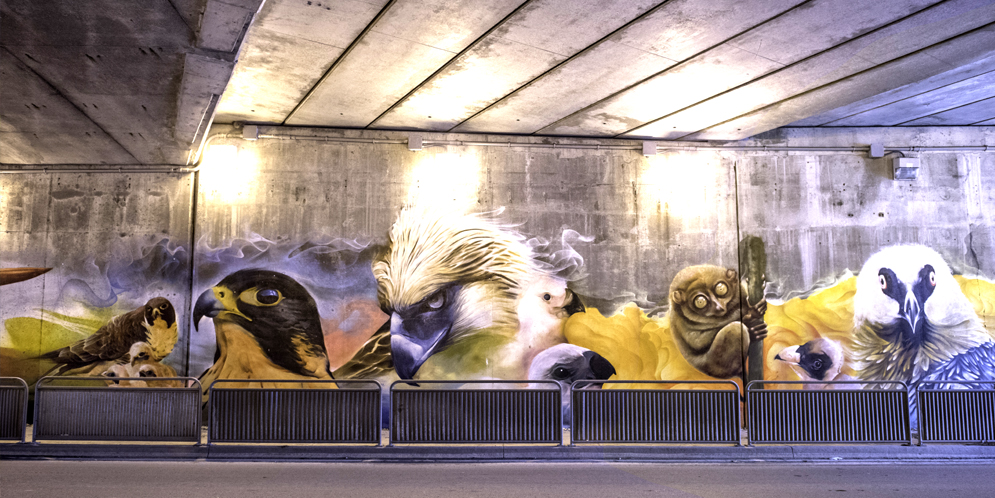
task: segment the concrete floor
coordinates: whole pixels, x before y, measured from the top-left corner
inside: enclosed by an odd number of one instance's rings
[[[0,461],[0,488],[4,497],[197,497],[201,496],[246,498],[290,494],[296,497],[520,497],[641,496],[734,498],[742,496],[781,497],[841,497],[844,493],[875,497],[940,496],[944,498],[993,496],[995,462],[980,464],[647,464],[625,463],[479,463],[457,464],[305,463],[27,461]]]

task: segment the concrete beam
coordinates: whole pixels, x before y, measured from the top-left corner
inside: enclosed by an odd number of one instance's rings
[[[534,133],[558,120],[641,82],[680,62],[693,56],[796,5],[801,0],[786,0],[754,2],[727,0],[704,3],[693,0],[672,0],[571,60],[516,91],[453,129],[460,132]]]
[[[196,47],[224,52],[235,52],[246,28],[265,0],[208,0],[197,34]]]
[[[832,123],[831,126],[895,126],[984,99],[995,95],[995,70],[984,74],[867,111]],[[985,117],[974,121],[982,121]]]
[[[418,89],[371,124],[371,128],[410,128],[446,131],[590,45],[657,5],[657,0],[630,1],[626,0],[540,0],[517,12],[461,55],[454,59]],[[600,14],[592,17],[592,11]]]
[[[176,124],[174,129],[175,139],[191,145],[205,133],[212,121],[215,107],[226,86],[234,66],[233,62],[188,53],[184,60],[183,76],[177,102]]]
[[[229,85],[219,104],[216,119],[220,122],[245,121],[249,122],[282,123],[310,89],[316,85],[324,73],[376,15],[387,1],[381,0],[373,3],[347,0],[330,2],[267,2],[261,10],[248,33]]]
[[[816,54],[876,29],[882,24],[901,19],[930,5],[935,0],[911,0],[883,3],[854,0],[843,2],[832,0],[812,0],[768,20],[689,60],[627,90],[602,101],[540,130],[540,134],[568,135],[613,136],[625,133],[642,125]]]
[[[972,125],[995,118],[995,96],[982,100],[964,105],[928,116],[902,123],[902,126],[947,126]]]
[[[810,127],[824,125],[894,102],[912,97],[941,87],[959,82],[995,70],[995,55],[953,69],[931,77],[878,94],[851,104],[839,107],[823,113],[794,122],[790,126],[801,127]]]
[[[877,94],[945,72],[955,67],[971,63],[984,58],[995,51],[995,23],[983,27],[901,58],[782,101],[686,137],[691,140],[737,140],[785,125],[839,106],[850,104]]]
[[[398,0],[354,48],[314,90],[309,97],[287,121],[288,125],[332,126],[343,127],[365,127],[520,5],[521,0],[500,0],[483,4],[469,0],[448,1],[436,0],[418,2],[413,0]]]
[[[933,6],[855,38],[787,67],[728,91],[707,99],[626,133],[625,137],[651,137],[675,140],[716,124],[853,74],[950,38],[995,21],[995,8],[986,0],[954,0]],[[847,125],[859,126],[884,123],[867,123]]]

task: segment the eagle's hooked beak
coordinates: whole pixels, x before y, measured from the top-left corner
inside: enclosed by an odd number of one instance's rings
[[[602,380],[608,380],[611,376],[616,374],[616,371],[614,367],[609,361],[599,354],[593,351],[585,351],[582,355],[588,362],[592,371],[595,375],[595,379]]]
[[[775,355],[775,360],[779,360],[791,364],[795,365],[799,364],[801,360],[800,355],[798,352],[799,347],[800,346],[796,345],[785,348]]]
[[[437,321],[405,320],[395,312],[391,317],[390,333],[391,337],[391,353],[396,371],[401,379],[412,379],[422,364],[435,352],[439,345],[449,332],[452,323],[439,324]]]
[[[906,295],[903,305],[901,308],[900,313],[901,317],[909,324],[914,335],[918,332],[917,327],[922,318],[922,306],[914,292],[910,290]]]

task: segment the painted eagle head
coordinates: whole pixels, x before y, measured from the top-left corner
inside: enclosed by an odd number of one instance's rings
[[[854,331],[851,349],[855,368],[862,379],[913,381],[939,362],[943,362],[989,339],[978,317],[943,258],[936,251],[921,245],[898,245],[885,248],[868,258],[857,277],[854,301]]]
[[[533,380],[553,380],[567,384],[580,380],[607,380],[616,373],[614,366],[600,354],[585,348],[571,344],[559,344],[543,351],[534,358],[528,372],[528,379]]]
[[[248,334],[257,344],[271,362],[291,372],[310,376],[317,367],[327,371],[327,357],[318,309],[315,300],[303,286],[287,275],[273,271],[258,269],[246,269],[230,274],[215,286],[201,294],[196,303],[193,315],[195,329],[204,316],[214,318],[216,334],[220,325],[233,325]],[[225,344],[219,334],[218,341],[219,354]]]
[[[775,355],[775,359],[787,363],[799,376],[801,380],[810,381],[831,381],[837,378],[841,373],[845,363],[845,357],[843,349],[839,342],[824,338],[819,338],[797,346],[786,347]]]
[[[500,332],[513,337],[518,328],[516,306],[523,284],[536,268],[530,252],[515,233],[501,227],[478,215],[440,214],[417,209],[404,209],[389,233],[389,248],[372,263],[381,309],[390,316],[391,352],[395,369],[401,378],[411,379],[430,356],[458,344],[483,331]]]

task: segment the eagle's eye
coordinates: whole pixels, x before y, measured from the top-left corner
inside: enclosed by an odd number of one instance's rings
[[[722,282],[719,282],[715,285],[714,290],[715,294],[720,297],[724,297],[728,292],[728,287],[726,283]]]
[[[445,291],[439,291],[426,300],[426,306],[431,310],[437,310],[443,307],[445,303]]]
[[[822,360],[817,359],[813,361],[812,366],[813,369],[818,370],[822,368],[823,364]]]
[[[887,290],[887,281],[884,275],[879,275],[879,283],[882,290]]]
[[[570,376],[570,372],[568,368],[560,366],[555,368],[552,372],[552,376],[554,379],[561,380],[568,378]]]
[[[544,293],[543,295],[543,299],[546,301],[550,301],[551,299],[551,295],[548,293]]]
[[[261,289],[252,288],[240,293],[239,298],[241,301],[254,306],[274,306],[280,303],[285,298],[278,289],[265,288]]]
[[[695,308],[699,309],[703,309],[708,305],[708,301],[705,297],[701,295],[697,295],[692,302]]]

